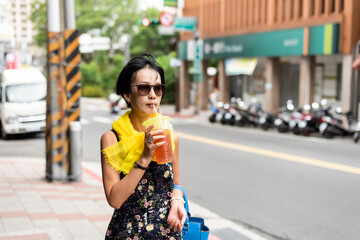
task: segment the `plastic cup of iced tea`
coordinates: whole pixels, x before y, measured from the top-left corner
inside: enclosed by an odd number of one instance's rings
[[[172,144],[170,130],[170,122],[171,118],[166,116],[157,116],[152,118],[151,118],[143,122],[143,125],[147,128],[152,125],[154,125],[154,127],[152,131],[160,129],[164,130],[162,134],[165,135],[165,140],[164,138],[154,141],[155,144],[159,142],[165,141],[165,144],[156,148],[154,153],[155,159],[156,160],[158,164],[163,164],[168,163],[173,161]]]

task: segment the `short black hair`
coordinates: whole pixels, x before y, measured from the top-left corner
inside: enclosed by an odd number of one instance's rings
[[[165,79],[164,70],[159,63],[157,63],[154,57],[150,54],[142,54],[141,56],[132,58],[125,66],[120,73],[117,80],[116,87],[116,92],[117,94],[122,96],[125,101],[124,94],[130,93],[130,87],[131,83],[136,77],[136,73],[140,70],[145,68],[149,68],[154,70],[159,73],[161,79],[161,83],[165,85]],[[130,107],[131,107],[130,103],[126,102],[129,108]]]

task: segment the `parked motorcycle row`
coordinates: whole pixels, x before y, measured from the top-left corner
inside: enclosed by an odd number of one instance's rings
[[[355,143],[359,142],[360,136],[360,121],[356,122],[351,112],[343,113],[340,107],[336,107],[334,112],[333,106],[323,99],[320,103],[313,102],[311,106],[307,104],[301,107],[295,107],[292,100],[288,100],[286,106],[282,106],[277,114],[268,113],[263,110],[258,102],[254,101],[248,105],[240,98],[232,98],[230,103],[218,102],[216,107],[212,105],[209,120],[212,123],[217,123],[242,127],[259,127],[266,131],[270,129],[274,129],[281,133],[291,132],[297,135],[309,136],[312,134],[319,134],[326,138],[333,138],[339,136],[343,137],[348,136],[352,136]],[[347,128],[342,120],[342,115],[346,116],[348,126]]]

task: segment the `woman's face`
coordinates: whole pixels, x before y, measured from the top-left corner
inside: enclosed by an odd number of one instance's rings
[[[153,86],[150,91],[147,95],[143,96],[139,93],[140,88],[135,85],[141,85],[145,84],[150,85],[156,85],[161,84],[161,78],[158,72],[150,68],[144,68],[137,71],[136,75],[136,79],[131,83],[129,94],[124,95],[125,99],[131,104],[131,110],[148,115],[156,113],[154,108],[158,109],[159,107],[162,96],[158,96],[155,92]]]

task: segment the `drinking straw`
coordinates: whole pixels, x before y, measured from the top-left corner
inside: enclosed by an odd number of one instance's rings
[[[153,106],[154,110],[156,114],[156,117],[159,117],[157,110],[154,104]]]

